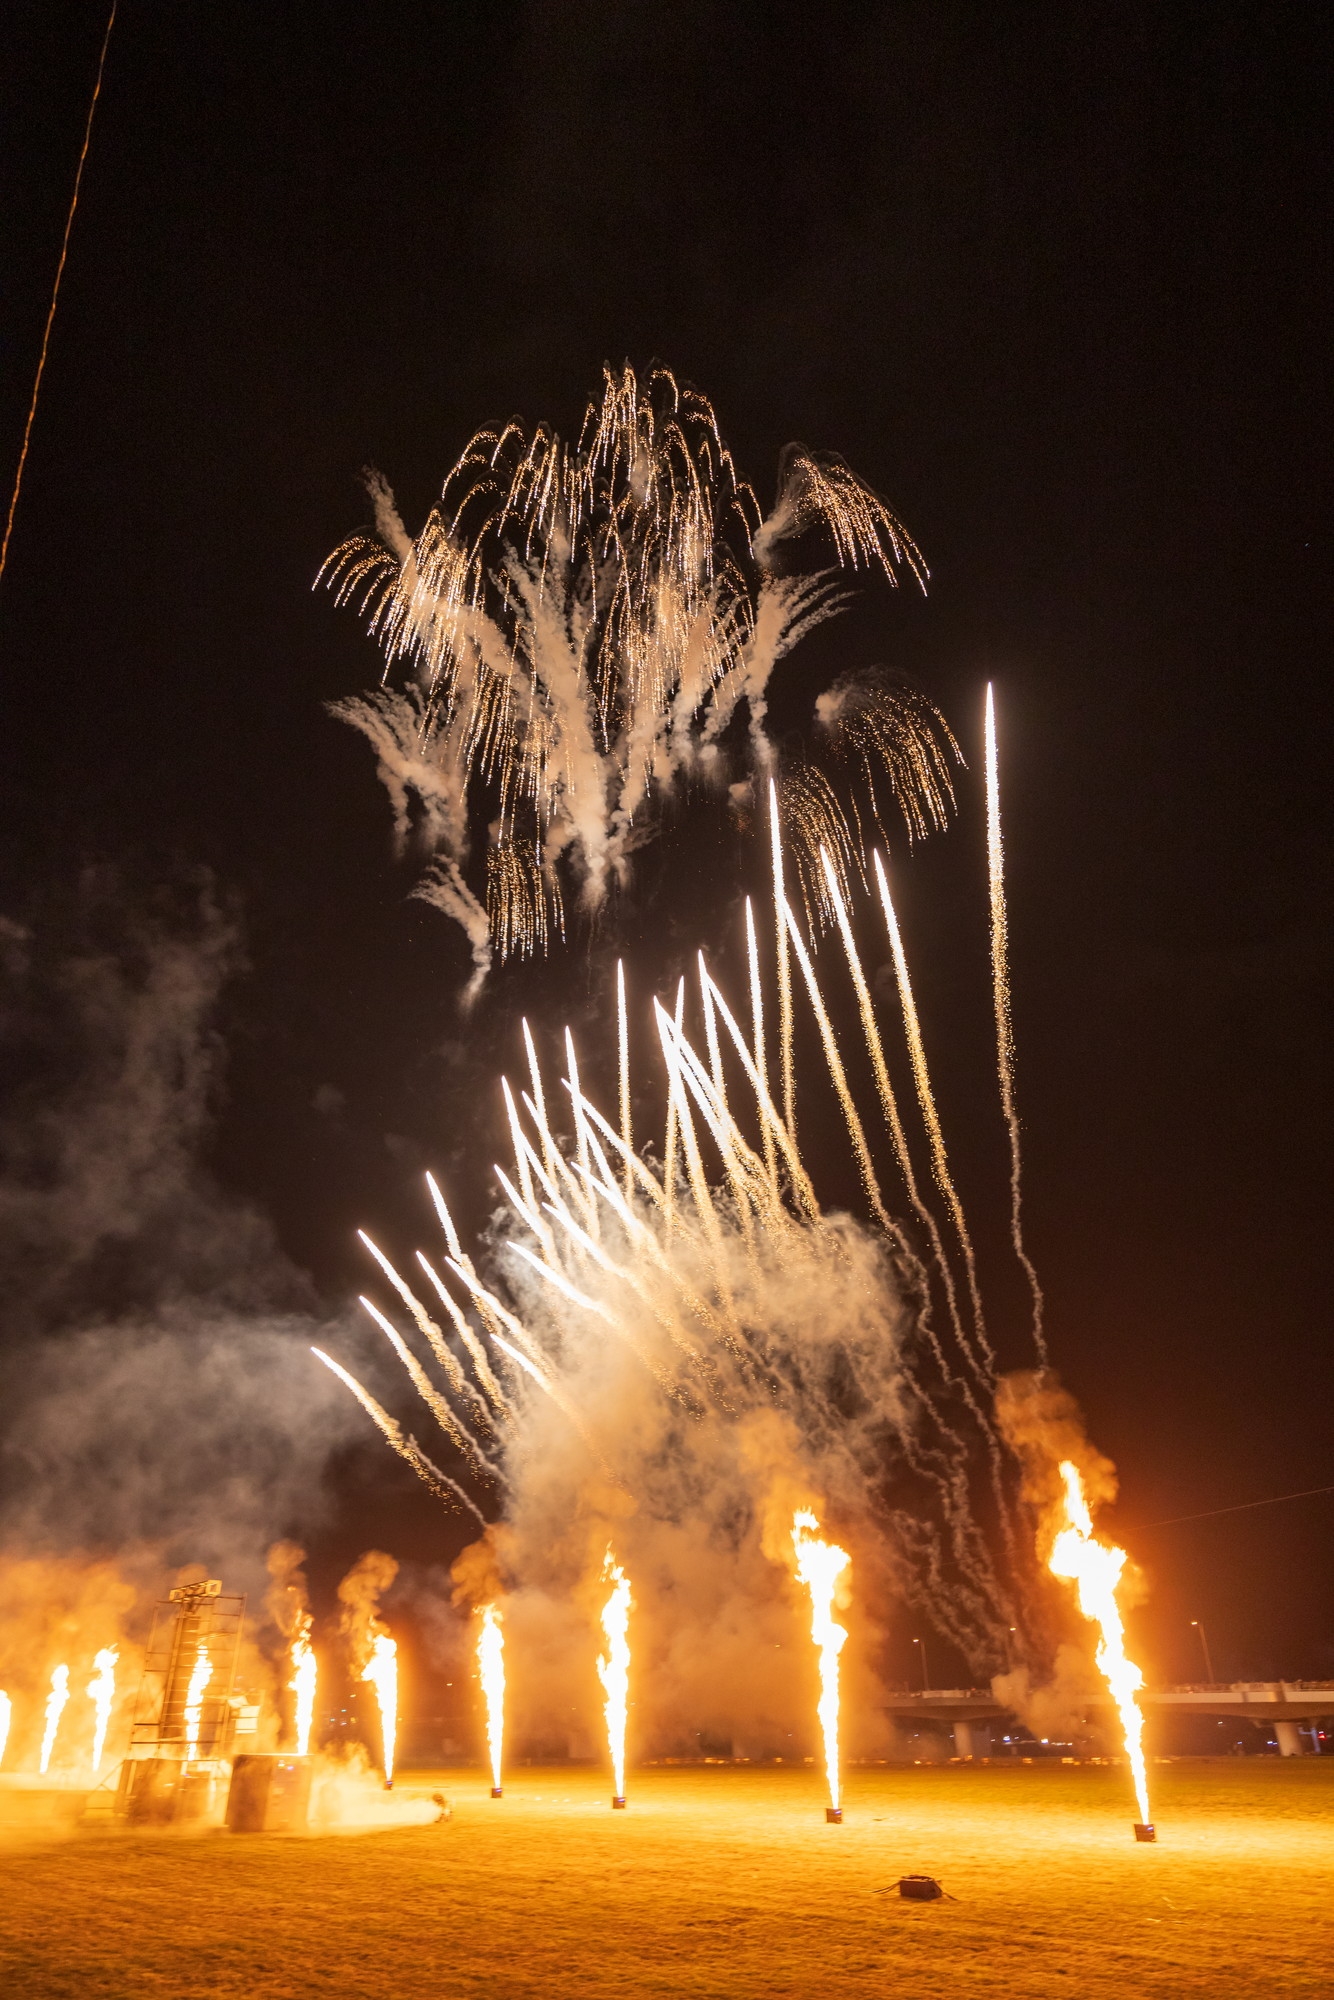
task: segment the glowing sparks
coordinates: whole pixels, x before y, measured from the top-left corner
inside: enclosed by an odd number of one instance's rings
[[[197,1756],[201,1725],[204,1694],[212,1678],[213,1670],[206,1643],[200,1641],[187,1690],[184,1718],[186,1734],[186,1760],[192,1760]]]
[[[486,1726],[494,1795],[499,1796],[502,1784],[502,1767],[505,1679],[503,1652],[504,1642],[499,1612],[494,1604],[488,1604],[483,1610],[477,1648],[478,1670],[486,1707]]]
[[[601,1622],[608,1650],[597,1659],[597,1672],[605,1693],[604,1714],[614,1782],[614,1799],[624,1802],[625,1796],[625,1742],[627,1722],[630,1651],[628,1640],[629,1615],[633,1602],[629,1580],[609,1547],[604,1560],[601,1580],[612,1583],[612,1590],[601,1611]]]
[[[373,692],[332,706],[373,745],[401,848],[413,836],[432,857],[414,893],[460,924],[472,944],[474,997],[496,953],[542,951],[564,928],[562,877],[590,912],[627,879],[634,853],[649,837],[650,810],[691,778],[726,786],[744,758],[739,793],[775,772],[779,754],[767,728],[768,688],[776,666],[809,633],[851,602],[840,571],[908,569],[925,588],[926,566],[893,513],[838,459],[793,447],[784,455],[775,507],[766,520],[721,440],[711,405],[658,368],[645,377],[606,371],[601,401],[592,403],[573,447],[545,426],[477,433],[450,472],[438,505],[415,540],[406,532],[384,480],[370,477],[377,532],[351,538],[326,562],[321,579],[364,612],[385,656],[385,681]],[[888,781],[914,834],[943,823],[949,806],[950,734],[929,704],[872,676],[830,689],[816,709],[833,754],[851,767],[877,820],[876,784]],[[852,855],[845,809],[820,771],[796,761],[783,777],[793,788],[792,828],[800,876],[822,895],[815,840]],[[468,839],[471,809],[498,791],[500,805],[487,842],[484,886]],[[794,543],[819,533],[835,565],[793,575]]]
[[[45,1711],[45,1726],[38,1771],[43,1775],[47,1774],[61,1716],[69,1697],[69,1667],[62,1663],[54,1668],[51,1679],[51,1689],[47,1699]]]
[[[797,1577],[809,1590],[812,1607],[812,1638],[819,1651],[820,1696],[818,1705],[830,1806],[835,1812],[842,1810],[839,1756],[839,1657],[848,1633],[832,1616],[838,1582],[851,1562],[848,1552],[820,1538],[818,1517],[807,1511],[797,1511],[793,1520],[793,1544]]]
[[[395,1755],[398,1694],[397,1643],[384,1631],[373,1634],[371,1655],[361,1674],[361,1681],[370,1683],[375,1691],[381,1722],[384,1778],[386,1788],[392,1788]]]
[[[292,1641],[290,1656],[292,1676],[286,1686],[295,1695],[294,1712],[295,1753],[302,1757],[309,1753],[317,1686],[317,1661],[310,1642],[311,1620],[309,1613],[300,1613],[297,1629]]]
[[[94,1658],[95,1673],[86,1690],[95,1707],[95,1721],[91,1765],[94,1776],[99,1772],[115,1693],[115,1669],[118,1659],[118,1651],[114,1647],[100,1650]]]
[[[989,683],[986,694],[985,735],[988,864],[994,1013],[996,1027],[998,1074],[1002,1104],[1010,1145],[1011,1235],[1015,1253],[1028,1279],[1033,1299],[1035,1344],[1040,1358],[1045,1359],[1046,1350],[1042,1327],[1043,1297],[1036,1271],[1023,1245],[1021,1222],[1021,1166],[1020,1133],[1014,1086],[1014,1051],[1008,961],[1008,924],[1004,884],[1004,861],[1001,829],[998,751],[993,690]]]
[[[1116,1593],[1127,1558],[1125,1549],[1096,1540],[1080,1473],[1072,1462],[1062,1461],[1059,1471],[1065,1487],[1065,1525],[1058,1531],[1047,1563],[1053,1574],[1076,1583],[1080,1610],[1100,1630],[1095,1662],[1107,1682],[1119,1714],[1142,1822],[1150,1823],[1145,1760],[1142,1744],[1143,1716],[1135,1696],[1144,1683],[1142,1671],[1125,1654],[1123,1623]]]
[[[6,1691],[0,1690],[0,1762],[2,1762],[7,1744],[12,1718],[12,1703]]]

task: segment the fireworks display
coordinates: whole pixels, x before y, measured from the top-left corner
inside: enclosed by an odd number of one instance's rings
[[[8,1694],[0,1689],[0,1763],[2,1763],[7,1745],[12,1719],[12,1703]]]
[[[793,448],[784,456],[775,506],[766,518],[737,474],[708,401],[657,369],[642,383],[630,368],[607,376],[573,448],[545,427],[477,433],[460,456],[421,535],[409,537],[383,479],[371,476],[377,533],[343,543],[322,572],[341,600],[360,607],[385,654],[385,684],[333,707],[372,742],[401,847],[412,837],[431,859],[414,892],[460,924],[471,943],[474,995],[496,955],[541,951],[564,926],[567,889],[589,911],[624,881],[672,790],[689,777],[723,788],[736,778],[733,720],[745,716],[744,786],[780,768],[766,724],[770,683],[777,665],[811,630],[846,607],[845,571],[927,575],[918,550],[888,507],[836,457]],[[875,675],[842,680],[819,697],[813,723],[852,787],[844,793],[855,824],[893,797],[914,835],[943,825],[952,803],[950,767],[958,752],[942,719],[918,694]],[[840,792],[818,765],[788,760],[783,777],[802,888],[823,908],[822,843],[842,867],[855,845]],[[470,867],[469,810],[484,802],[491,822],[482,882]],[[803,552],[818,542],[833,568],[799,568]]]

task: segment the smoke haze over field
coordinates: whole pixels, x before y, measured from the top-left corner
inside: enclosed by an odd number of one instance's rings
[[[3,1370],[5,1429],[0,1446],[0,1540],[16,1551],[152,1549],[161,1567],[200,1561],[225,1573],[231,1588],[254,1588],[266,1545],[287,1528],[317,1522],[325,1505],[321,1482],[329,1451],[357,1430],[355,1417],[307,1352],[313,1328],[328,1327],[307,1283],[281,1254],[263,1217],[217,1187],[203,1163],[223,1067],[212,1022],[222,984],[242,963],[237,926],[205,878],[137,896],[111,871],[98,868],[40,907],[28,922],[4,921],[0,1053],[8,1091],[0,1137],[0,1278],[5,1298]]]

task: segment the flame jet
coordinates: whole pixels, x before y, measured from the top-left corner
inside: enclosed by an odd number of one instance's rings
[[[502,1796],[502,1761],[505,1693],[504,1644],[500,1615],[495,1604],[488,1604],[483,1609],[477,1647],[478,1669],[486,1706],[488,1747],[492,1774],[492,1798]]]
[[[833,1617],[835,1593],[851,1558],[845,1550],[820,1538],[818,1518],[809,1511],[794,1513],[792,1538],[797,1578],[809,1591],[812,1609],[811,1636],[819,1651],[820,1696],[818,1705],[829,1799],[828,1816],[839,1820],[842,1811],[839,1748],[839,1660],[848,1632]]]
[[[300,1613],[298,1628],[292,1639],[290,1654],[292,1676],[286,1686],[295,1695],[294,1714],[295,1751],[298,1756],[306,1756],[309,1752],[317,1687],[318,1665],[310,1640],[312,1621],[309,1613]]]
[[[605,1693],[604,1714],[614,1783],[613,1808],[623,1809],[626,1801],[625,1776],[625,1742],[627,1722],[630,1655],[628,1624],[633,1601],[629,1579],[609,1548],[603,1561],[602,1580],[612,1585],[611,1592],[603,1606],[600,1618],[608,1650],[597,1658],[597,1672]]]
[[[204,1694],[212,1678],[213,1671],[206,1644],[200,1641],[187,1690],[184,1716],[187,1744],[186,1761],[196,1758],[201,1725]]]
[[[1076,1583],[1080,1611],[1100,1630],[1095,1660],[1112,1694],[1121,1723],[1127,1757],[1132,1771],[1141,1825],[1151,1827],[1145,1761],[1142,1742],[1143,1716],[1135,1695],[1145,1682],[1141,1669],[1126,1656],[1124,1628],[1116,1593],[1127,1558],[1125,1549],[1096,1540],[1080,1473],[1071,1461],[1062,1461],[1059,1468],[1065,1490],[1064,1507],[1065,1524],[1057,1532],[1047,1563],[1053,1574]]]
[[[372,1635],[371,1654],[361,1674],[361,1680],[373,1685],[381,1719],[384,1776],[385,1789],[392,1789],[395,1758],[398,1688],[397,1645],[387,1632],[381,1630]]]
[[[113,1647],[100,1650],[95,1657],[95,1673],[86,1690],[88,1696],[95,1704],[95,1722],[91,1762],[92,1773],[96,1776],[100,1768],[115,1691],[115,1667],[119,1658],[117,1649]]]
[[[369,476],[376,533],[353,536],[330,556],[318,579],[362,612],[385,657],[381,687],[331,706],[373,745],[401,850],[411,837],[432,856],[414,892],[462,927],[474,959],[465,1004],[475,997],[496,955],[536,953],[564,934],[567,894],[594,913],[651,834],[650,810],[694,778],[724,789],[737,777],[766,780],[780,764],[767,724],[768,687],[775,668],[811,631],[849,605],[843,574],[867,571],[895,583],[905,570],[925,589],[927,567],[897,517],[839,458],[793,446],[783,456],[775,505],[764,520],[751,488],[739,478],[709,402],[658,368],[642,377],[608,370],[574,446],[544,426],[475,434],[446,479],[441,500],[414,541],[382,477]],[[919,694],[872,674],[846,677],[819,697],[813,718],[833,757],[851,772],[846,804],[879,820],[878,789],[895,799],[913,838],[945,825],[953,802],[950,768],[959,751],[941,717]],[[846,808],[821,768],[796,761],[785,775],[801,882],[821,896],[818,844],[852,854]],[[483,802],[491,823],[484,874],[471,855],[469,821]],[[817,536],[834,562],[812,571],[802,553]]]
[[[38,1771],[43,1775],[47,1774],[61,1716],[69,1698],[69,1665],[59,1664],[53,1671],[51,1679],[51,1689],[47,1699],[45,1713],[45,1726]]]
[[[0,1690],[0,1762],[2,1762],[7,1744],[12,1718],[12,1703],[6,1691]]]

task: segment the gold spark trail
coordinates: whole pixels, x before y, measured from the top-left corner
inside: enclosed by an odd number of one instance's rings
[[[57,266],[53,289],[43,335],[0,552],[0,579],[4,574],[48,350],[91,138],[94,118],[100,96],[109,43],[116,16],[116,0],[113,0],[103,40]]]
[[[985,708],[985,747],[988,869],[991,930],[991,955],[999,1085],[1010,1148],[1011,1237],[1015,1253],[1028,1279],[1033,1299],[1033,1335],[1040,1361],[1045,1362],[1047,1353],[1043,1327],[1043,1295],[1036,1271],[1024,1247],[1021,1222],[1021,1146],[1014,1080],[1015,1064],[1008,958],[1008,930],[1001,821],[998,753],[993,687],[987,684]]]
[[[779,1059],[784,1121],[794,1144],[796,1138],[792,992],[781,836],[776,785],[771,780],[769,791],[771,855],[776,945],[779,1016]]]
[[[3,1762],[12,1720],[12,1703],[7,1693],[0,1689],[0,1763]]]
[[[90,1764],[94,1777],[99,1772],[115,1693],[115,1667],[119,1658],[117,1649],[113,1647],[99,1650],[94,1661],[94,1676],[85,1691],[94,1704],[95,1714],[94,1732]]]
[[[477,1647],[478,1671],[485,1701],[488,1750],[491,1764],[493,1789],[498,1793],[502,1785],[502,1767],[505,1683],[504,1658],[504,1641],[499,1611],[493,1603],[483,1608]]]
[[[597,1672],[605,1693],[604,1714],[616,1799],[625,1799],[625,1746],[628,1710],[630,1651],[628,1636],[629,1615],[633,1605],[630,1583],[624,1570],[615,1560],[610,1546],[604,1559],[602,1580],[611,1584],[611,1591],[602,1608],[601,1622],[606,1642],[606,1652],[597,1658]]]
[[[1141,1822],[1150,1823],[1146,1768],[1142,1739],[1144,1719],[1135,1695],[1145,1682],[1141,1670],[1126,1656],[1124,1626],[1116,1594],[1127,1558],[1125,1549],[1096,1539],[1080,1473],[1074,1463],[1064,1460],[1059,1468],[1064,1487],[1064,1524],[1056,1535],[1047,1562],[1053,1574],[1076,1583],[1080,1612],[1099,1628],[1096,1662],[1112,1694],[1122,1727],[1127,1757],[1131,1768]]]
[[[830,1807],[841,1809],[839,1733],[840,1694],[838,1661],[848,1633],[833,1617],[835,1593],[851,1558],[846,1551],[820,1538],[818,1518],[809,1511],[794,1513],[792,1537],[797,1578],[810,1593],[812,1612],[811,1634],[819,1654],[820,1696],[818,1706]]]
[[[949,1168],[945,1144],[934,1098],[906,956],[881,856],[877,850],[873,857],[875,873],[889,933],[909,1052],[921,1113],[929,1138],[934,1176],[949,1209],[964,1256],[977,1346],[983,1359],[980,1363],[967,1342],[964,1350],[983,1381],[993,1378],[995,1357],[986,1336],[971,1237]]]

